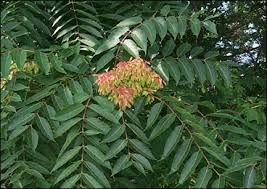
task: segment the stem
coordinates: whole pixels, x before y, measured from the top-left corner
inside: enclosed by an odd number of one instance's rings
[[[85,145],[84,138],[84,126],[85,120],[87,116],[86,116],[88,109],[88,107],[92,97],[88,97],[90,98],[88,99],[86,104],[85,107],[82,118],[83,123],[81,125],[80,130],[81,144],[82,148],[81,153],[81,163],[80,170],[81,168],[81,173],[80,173],[82,177],[83,171],[84,164],[83,166],[84,158],[84,146],[85,148],[84,143]],[[80,179],[80,186],[82,189],[82,179]]]

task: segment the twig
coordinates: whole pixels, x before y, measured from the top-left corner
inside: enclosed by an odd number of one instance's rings
[[[90,98],[88,99],[86,104],[85,107],[82,118],[83,123],[82,123],[80,128],[81,144],[82,147],[81,152],[81,168],[80,166],[81,171],[81,175],[83,174],[83,170],[84,154],[84,146],[85,148],[84,143],[84,123],[87,116],[88,107],[92,97],[88,97]],[[80,179],[80,186],[82,189],[82,179]]]

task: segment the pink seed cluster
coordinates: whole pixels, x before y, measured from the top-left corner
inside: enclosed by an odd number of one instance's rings
[[[109,99],[119,106],[121,110],[122,109],[130,108],[133,104],[135,99],[139,96],[143,95],[148,97],[148,102],[153,101],[153,94],[164,86],[164,82],[158,74],[152,70],[149,66],[150,63],[140,58],[131,60],[120,62],[114,68],[108,72],[97,74],[97,78],[96,82],[99,87],[98,91],[100,95],[107,95]]]

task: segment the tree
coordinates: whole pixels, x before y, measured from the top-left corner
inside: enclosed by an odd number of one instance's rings
[[[106,188],[115,187],[191,187],[204,188],[241,187],[266,186],[266,95],[258,93],[265,90],[267,86],[256,84],[257,78],[253,77],[255,70],[240,68],[237,63],[238,57],[226,55],[230,52],[233,56],[243,51],[243,46],[237,51],[225,46],[218,48],[215,43],[236,40],[220,28],[234,12],[228,14],[210,13],[213,6],[220,7],[216,2],[188,3],[176,1],[146,1],[138,2],[106,1],[71,1],[67,2],[45,1],[6,1],[2,2],[1,23],[1,187],[61,187],[65,188],[78,187]],[[264,54],[259,51],[254,65],[264,65]],[[258,5],[251,3],[236,3],[230,9],[235,6],[242,6],[241,10]],[[252,82],[251,87],[239,76],[244,72]],[[226,23],[235,33],[236,18]],[[261,41],[265,25],[260,22],[261,27],[257,33]],[[262,73],[266,66],[258,66],[258,72]],[[243,14],[238,11],[237,15]]]

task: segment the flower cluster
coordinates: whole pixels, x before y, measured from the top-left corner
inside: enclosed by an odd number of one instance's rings
[[[97,78],[96,82],[99,87],[98,91],[100,95],[108,95],[108,98],[118,105],[121,109],[125,109],[126,107],[130,107],[133,103],[135,98],[142,95],[148,96],[148,102],[154,101],[153,100],[152,94],[163,87],[165,83],[158,74],[151,69],[148,64],[150,63],[140,58],[135,59],[118,63],[115,68],[108,72],[97,74]]]

